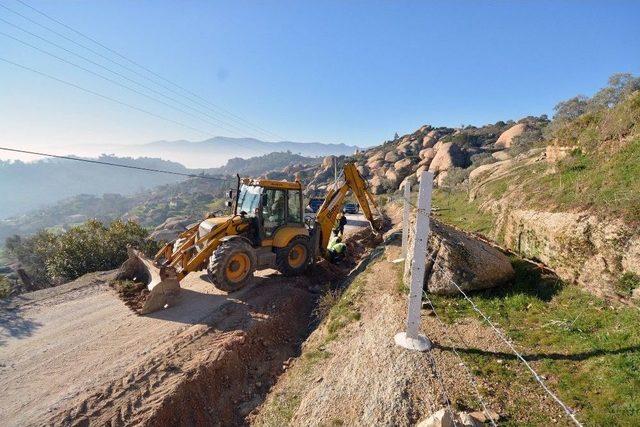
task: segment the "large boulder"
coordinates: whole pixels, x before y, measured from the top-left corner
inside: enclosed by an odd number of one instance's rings
[[[408,156],[412,154],[414,150],[413,149],[413,142],[415,141],[407,141],[398,145],[396,149],[396,153],[400,156],[405,157],[403,156]]]
[[[384,158],[385,162],[393,163],[399,160],[399,158],[398,154],[393,151],[390,151],[386,153]]]
[[[374,175],[369,181],[369,188],[373,194],[380,194],[384,192],[383,178],[378,175]]]
[[[393,167],[399,175],[406,176],[410,171],[412,167],[413,163],[410,158],[404,158],[394,163]]]
[[[458,295],[459,291],[452,281],[458,285],[465,292],[505,285],[513,280],[515,273],[507,256],[497,249],[485,242],[476,239],[464,233],[442,223],[432,218],[430,222],[431,228],[428,245],[424,286],[430,293],[445,295]],[[405,271],[405,282],[410,283],[411,250],[409,251]],[[413,244],[414,239],[415,227],[410,227],[409,244]]]
[[[385,163],[383,159],[378,159],[374,160],[369,160],[369,162],[365,165],[367,166],[369,170],[374,171],[382,167]]]
[[[498,139],[495,144],[495,148],[507,148],[511,147],[514,138],[523,134],[526,129],[526,123],[520,123],[511,127],[500,135]]]
[[[547,145],[545,152],[545,157],[547,162],[552,164],[564,159],[568,157],[578,146],[563,146]]]
[[[408,184],[409,185],[410,185],[412,189],[417,183],[417,178],[415,174],[410,174],[412,175],[409,175],[403,180],[399,186],[399,188],[404,188],[404,186]]]
[[[422,147],[425,148],[431,148],[436,143],[437,139],[434,133],[436,131],[432,131],[428,133],[430,134],[425,135],[422,139]]]
[[[336,156],[330,155],[324,158],[322,162],[322,169],[328,169],[328,168],[333,166],[333,164],[335,157]]]
[[[436,153],[434,149],[435,148],[430,147],[429,148],[425,148],[419,152],[419,157],[422,159],[432,159],[434,158]]]
[[[365,177],[369,176],[369,168],[365,165],[359,165],[358,164],[357,169],[361,176]]]
[[[369,163],[374,162],[380,160],[384,160],[385,153],[381,150],[374,153],[374,154],[370,156],[367,162]]]
[[[397,187],[401,180],[400,176],[395,169],[391,168],[390,168],[385,172],[385,177],[390,183],[393,187]]]
[[[455,166],[461,167],[466,165],[466,154],[461,150],[459,146],[451,142],[447,142],[441,144],[431,162],[428,170],[434,173],[434,174],[448,170]]]
[[[494,159],[501,161],[511,159],[512,157],[506,150],[502,150],[500,151],[494,152],[491,154]]]

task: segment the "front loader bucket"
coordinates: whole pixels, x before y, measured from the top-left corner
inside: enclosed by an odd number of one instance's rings
[[[164,308],[173,305],[179,294],[180,288],[175,268],[165,266],[157,267],[152,260],[147,257],[141,252],[129,247],[127,251],[129,257],[122,265],[116,277],[117,280],[131,280],[145,283],[149,292],[142,306],[139,310],[139,314],[147,314]]]

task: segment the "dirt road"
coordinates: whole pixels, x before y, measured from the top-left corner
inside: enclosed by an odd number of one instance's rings
[[[0,307],[0,392],[3,396],[0,415],[4,425],[31,425],[51,421],[76,422],[82,419],[131,422],[145,399],[156,399],[142,411],[148,414],[161,407],[162,398],[169,394],[169,390],[162,391],[160,386],[170,388],[180,383],[189,361],[177,354],[207,335],[215,335],[219,347],[235,341],[232,331],[249,334],[257,319],[267,321],[275,317],[268,309],[287,302],[280,297],[286,296],[301,303],[300,316],[307,323],[309,293],[301,290],[307,278],[286,280],[271,270],[262,272],[256,283],[232,295],[223,294],[194,272],[182,282],[183,292],[177,306],[146,316],[138,316],[128,309],[108,285],[109,274],[97,273],[59,287],[24,295]],[[296,325],[296,316],[291,316],[292,329],[283,333],[294,338],[308,324]]]

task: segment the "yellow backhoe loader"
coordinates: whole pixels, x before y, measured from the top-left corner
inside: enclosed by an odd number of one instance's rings
[[[180,290],[179,281],[189,273],[206,269],[210,280],[217,288],[227,292],[239,290],[250,280],[255,270],[273,268],[288,276],[301,274],[320,256],[327,257],[327,248],[336,219],[350,190],[353,193],[372,228],[376,230],[371,206],[378,207],[364,180],[353,163],[346,163],[340,182],[330,189],[312,224],[303,222],[303,187],[298,179],[294,182],[238,178],[237,190],[230,190],[230,196],[234,197],[233,215],[224,217],[210,217],[182,233],[178,239],[161,248],[152,261],[137,250],[129,248],[129,258],[122,266],[117,278],[145,282],[150,293],[139,313],[146,314],[172,305]]]

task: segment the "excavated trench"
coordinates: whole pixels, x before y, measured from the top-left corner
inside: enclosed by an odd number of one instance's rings
[[[315,265],[304,276],[288,278],[275,274],[258,277],[255,285],[247,291],[226,300],[207,318],[194,324],[187,324],[166,337],[161,345],[128,367],[125,374],[74,396],[56,411],[52,411],[41,421],[49,425],[110,425],[115,426],[136,424],[160,426],[191,425],[245,425],[248,414],[261,404],[271,387],[287,368],[291,359],[299,355],[304,341],[317,325],[314,309],[323,291],[346,285],[368,263],[370,250],[381,242],[368,229],[359,231],[346,240],[349,256],[338,265],[323,261]],[[166,320],[177,312],[169,310],[156,316]],[[164,324],[146,320],[157,326]],[[222,298],[214,294],[211,298]]]
[[[145,424],[165,426],[188,425],[245,425],[249,413],[261,404],[281,373],[286,370],[292,358],[300,354],[302,344],[318,323],[314,317],[314,309],[322,290],[344,286],[366,265],[368,252],[380,241],[371,237],[369,230],[363,230],[347,240],[351,255],[338,266],[323,262],[315,266],[303,277],[287,279],[287,284],[272,283],[257,292],[261,294],[251,301],[242,317],[242,322],[226,338],[223,346],[211,354],[183,381],[175,389],[149,417],[144,420]],[[201,345],[206,344],[206,337]]]

